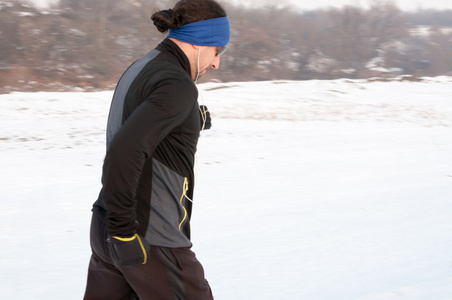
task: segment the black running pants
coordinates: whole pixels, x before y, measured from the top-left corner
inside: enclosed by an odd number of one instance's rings
[[[151,246],[147,263],[143,265],[125,266],[119,265],[111,244],[107,242],[107,231],[104,221],[94,213],[93,215],[90,234],[92,253],[88,271],[88,277],[84,300],[182,300],[212,300],[213,296],[209,285],[204,276],[204,271],[202,266],[196,258],[195,253],[188,248],[168,248]]]

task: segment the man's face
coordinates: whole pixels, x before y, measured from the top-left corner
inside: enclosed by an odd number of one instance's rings
[[[218,69],[220,65],[220,55],[217,55],[221,49],[221,47],[204,46],[200,46],[200,48],[197,53],[194,65],[192,69],[192,76],[194,80],[201,77],[206,73],[208,69],[212,68],[213,69]],[[199,56],[199,66],[198,63],[198,54]]]

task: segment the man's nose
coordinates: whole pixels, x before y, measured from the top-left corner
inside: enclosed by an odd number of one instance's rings
[[[213,69],[219,69],[220,63],[220,56],[215,56],[215,57],[211,63],[210,67]]]

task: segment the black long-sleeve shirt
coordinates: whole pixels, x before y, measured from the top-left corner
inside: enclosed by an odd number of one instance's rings
[[[169,39],[165,39],[161,44],[130,66],[122,76],[116,88],[111,105],[107,128],[107,151],[103,167],[102,188],[98,199],[95,203],[93,211],[105,217],[110,235],[127,237],[137,233],[143,236],[151,245],[173,247],[184,247],[191,246],[189,220],[191,215],[192,203],[187,198],[192,199],[194,184],[194,157],[200,130],[200,119],[197,88],[192,79],[189,60],[179,47]]]

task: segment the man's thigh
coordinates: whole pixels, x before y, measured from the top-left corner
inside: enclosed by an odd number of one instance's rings
[[[87,284],[83,300],[130,300],[137,299],[136,294],[119,271],[118,270],[107,265],[102,262],[93,255],[92,256],[89,264]]]
[[[148,262],[144,265],[128,266],[121,266],[121,270],[128,283],[129,283],[137,294],[140,300],[150,300],[154,299],[165,300],[172,300],[176,299],[187,300],[209,300],[213,299],[212,293],[209,285],[204,276],[204,271],[202,266],[196,258],[195,253],[187,248],[174,248],[156,247],[152,246],[150,250]]]

